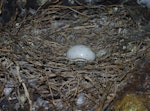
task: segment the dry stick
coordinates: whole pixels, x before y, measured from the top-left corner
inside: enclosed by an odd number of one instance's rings
[[[16,66],[16,69],[19,82],[21,83],[24,89],[25,95],[27,98],[29,102],[30,107],[30,111],[32,111],[32,102],[30,98],[28,90],[25,84],[26,83],[23,83],[19,73],[20,68],[18,67],[20,66]]]
[[[83,16],[89,17],[89,16],[78,11],[68,6],[55,5],[51,6],[54,7],[58,8],[56,7],[61,8],[66,8],[71,10]]]
[[[46,77],[46,81],[48,85],[49,91],[51,95],[52,99],[52,103],[54,104],[54,95],[52,89],[52,88],[49,83],[49,75],[48,77],[47,73],[44,73]]]
[[[74,94],[74,99],[75,97],[76,96],[77,96],[79,90],[80,78],[76,77],[78,78],[77,83],[77,87]],[[78,77],[79,72],[77,75]]]
[[[12,50],[6,49],[0,49],[0,52],[14,52]]]
[[[95,110],[98,111],[104,111],[104,105],[107,99],[107,97],[111,88],[112,84],[113,83],[108,83],[106,88],[102,96],[102,98],[98,105],[97,109]]]

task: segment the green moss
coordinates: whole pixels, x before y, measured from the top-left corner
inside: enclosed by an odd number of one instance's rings
[[[148,111],[148,110],[144,104],[145,100],[146,100],[144,96],[143,97],[141,96],[135,95],[137,94],[129,93],[131,94],[126,94],[123,98],[123,99],[117,102],[116,103],[114,106],[115,111]]]

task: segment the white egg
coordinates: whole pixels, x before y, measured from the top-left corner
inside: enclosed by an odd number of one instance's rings
[[[148,8],[150,8],[150,0],[137,0],[137,2],[138,4]]]
[[[84,45],[76,45],[72,47],[67,51],[67,58],[72,61],[88,61],[86,62],[91,61],[95,60],[95,53],[88,47]]]

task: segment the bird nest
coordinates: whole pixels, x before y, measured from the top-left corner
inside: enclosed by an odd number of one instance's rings
[[[19,20],[11,22],[9,26],[3,27],[3,31],[1,34],[0,52],[1,51],[0,57],[1,65],[0,71],[1,79],[0,78],[1,85],[1,102],[3,101],[3,104],[1,103],[2,109],[15,109],[19,110],[24,109],[36,111],[51,110],[55,111],[58,110],[69,111],[88,110],[92,111],[96,110],[99,111],[110,110],[112,107],[112,103],[118,92],[125,86],[132,75],[138,62],[149,49],[149,39],[135,36],[132,32],[137,30],[137,25],[125,8],[121,6],[95,6],[91,7],[75,6],[70,7],[66,6],[50,6],[45,9],[39,9],[34,16],[28,16]],[[67,50],[72,46],[77,44],[83,44],[91,48],[96,54],[96,60],[92,62],[88,63],[81,67],[78,67],[74,62],[70,62],[66,56]]]

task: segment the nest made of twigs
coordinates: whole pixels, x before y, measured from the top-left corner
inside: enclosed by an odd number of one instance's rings
[[[145,38],[142,40],[129,40],[126,36],[132,35],[130,30],[136,30],[137,25],[133,19],[129,16],[127,11],[121,6],[99,6],[90,8],[79,6],[74,7],[62,6],[51,6],[48,8],[39,10],[36,15],[26,17],[23,21],[14,23],[19,23],[19,27],[15,25],[11,25],[11,29],[7,30],[2,34],[3,38],[1,44],[1,59],[0,57],[1,65],[1,82],[3,85],[1,92],[8,87],[8,81],[11,81],[13,89],[7,96],[4,92],[2,97],[12,97],[18,100],[19,106],[27,108],[26,105],[30,104],[30,110],[39,110],[38,107],[44,107],[44,110],[61,110],[65,111],[78,110],[95,110],[99,111],[111,109],[111,103],[115,97],[117,92],[120,91],[130,78],[138,60],[149,50],[149,39]],[[91,47],[97,56],[96,60],[87,64],[83,67],[78,67],[67,59],[65,54],[66,54],[67,49],[76,44],[83,44]],[[44,100],[44,105],[40,105],[37,102],[37,98],[42,98],[41,101]],[[105,55],[100,53],[105,50]],[[81,103],[78,103],[79,99],[82,99]],[[23,96],[25,100],[19,99]],[[20,108],[15,105],[15,108]]]

